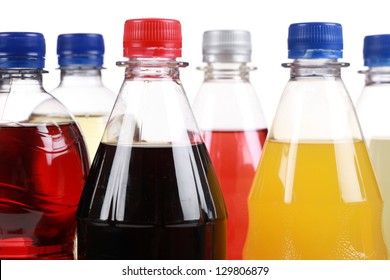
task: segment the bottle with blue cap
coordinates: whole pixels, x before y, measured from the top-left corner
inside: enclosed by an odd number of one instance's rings
[[[343,45],[342,27],[339,23],[316,22],[290,24],[288,40],[289,57],[294,61],[282,65],[290,69],[290,78],[282,95],[249,196],[249,225],[248,234],[243,254],[245,259],[386,259],[387,253],[382,232],[382,199],[361,131],[354,107],[341,77],[341,68],[349,65],[338,61],[342,56]]]
[[[90,163],[92,161],[96,152],[117,95],[109,89],[103,84],[101,72],[103,68],[104,50],[104,39],[101,34],[87,33],[74,33],[72,34],[62,34],[58,36],[57,43],[57,47],[58,63],[60,67],[61,75],[60,84],[51,93],[65,105],[74,115],[81,129],[86,142],[89,155]]]
[[[87,152],[82,135],[73,117],[63,104],[46,92],[42,85],[42,75],[45,71],[45,40],[43,34],[31,32],[1,32],[0,37],[0,229],[0,259],[74,259],[76,220],[75,214],[89,168]]]
[[[250,66],[252,49],[250,32],[245,30],[210,30],[203,33],[203,61],[207,65],[200,69],[204,71],[204,80],[194,101],[193,110],[203,135],[204,140],[211,157],[224,197],[229,215],[227,230],[227,259],[242,259],[242,253],[248,228],[248,211],[247,200],[255,172],[259,162],[262,150],[267,134],[267,127],[261,104],[250,80],[250,72],[257,68]]]
[[[390,245],[390,174],[388,171],[390,164],[390,125],[387,125],[386,120],[390,119],[390,111],[388,107],[390,100],[390,34],[382,34],[378,35],[371,35],[364,38],[363,54],[364,58],[364,65],[369,69],[359,72],[365,74],[365,85],[363,89],[356,105],[357,112],[376,176],[381,192],[384,204],[383,213],[383,231],[386,245],[389,253]],[[387,257],[390,258],[390,253]]]

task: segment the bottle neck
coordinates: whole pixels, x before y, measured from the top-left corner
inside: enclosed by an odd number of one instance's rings
[[[290,74],[291,78],[310,77],[341,77],[341,67],[347,67],[350,65],[347,63],[341,63],[336,59],[297,59],[290,63],[285,63],[281,65],[291,69]]]
[[[204,81],[221,80],[234,80],[249,81],[249,71],[257,69],[254,67],[250,67],[245,63],[221,63],[216,62],[212,63],[208,63],[206,67],[197,69],[205,71]]]
[[[371,67],[366,71],[360,71],[360,73],[364,73],[365,75],[365,84],[368,85],[377,84],[381,84],[390,83],[390,67]]]
[[[60,67],[61,75],[61,86],[68,85],[83,85],[81,86],[90,85],[101,85],[102,83],[101,71],[102,67],[92,66],[68,66],[64,67]]]
[[[33,89],[34,87],[38,88],[43,89],[42,84],[42,74],[48,72],[42,69],[0,69],[0,92],[8,92],[12,89],[14,89],[18,87],[27,85]]]
[[[125,74],[125,80],[151,79],[166,80],[166,79],[179,80],[180,76],[179,68],[188,66],[188,63],[184,62],[179,62],[175,59],[169,58],[132,58],[127,61],[117,62],[117,66],[122,66],[126,67]]]

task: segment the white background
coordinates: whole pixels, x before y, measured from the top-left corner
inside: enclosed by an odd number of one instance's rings
[[[203,79],[203,73],[196,70],[196,66],[202,66],[202,55],[201,51],[202,35],[205,30],[220,29],[245,29],[252,33],[252,65],[259,69],[251,74],[251,80],[260,98],[269,125],[271,124],[280,96],[289,77],[289,70],[281,68],[280,64],[287,61],[287,33],[290,23],[312,21],[329,21],[341,23],[344,31],[344,57],[342,61],[351,63],[351,67],[343,69],[342,75],[353,101],[357,100],[364,82],[364,77],[356,72],[364,68],[362,55],[363,41],[365,35],[390,33],[390,5],[388,0],[351,1],[352,0],[296,0],[292,1],[270,0],[138,0],[65,0],[61,1],[49,0],[1,0],[0,31],[27,31],[40,32],[45,35],[47,48],[46,68],[51,73],[44,75],[44,85],[49,92],[59,83],[59,73],[57,69],[56,42],[58,34],[81,32],[101,33],[105,39],[106,51],[103,75],[104,84],[115,92],[119,91],[123,78],[123,69],[115,66],[116,61],[123,60],[122,51],[123,25],[126,19],[149,17],[173,18],[181,21],[183,34],[183,60],[190,63],[189,67],[181,71],[181,76],[188,98],[192,101]],[[313,274],[321,277],[316,279],[336,278],[341,273],[333,270],[341,268],[325,263],[318,268],[318,262],[313,266],[309,265],[297,267],[295,262],[281,262],[279,269],[279,277],[275,275],[267,279],[300,279],[300,268],[312,273],[301,279],[313,279]],[[10,277],[6,279],[25,279],[32,272],[33,263],[29,262],[30,266],[23,266],[22,270],[26,275],[15,273],[21,266],[11,262],[8,271],[2,271]],[[372,267],[360,266],[367,274],[350,267],[343,271],[350,275],[365,275],[365,280],[371,275],[384,276],[389,274]],[[70,270],[80,274],[82,278],[99,275],[92,272],[100,265],[82,263],[88,268],[83,270]],[[63,266],[53,269],[59,280],[68,277]],[[121,279],[120,270],[114,267],[106,273]],[[296,266],[294,273],[281,265]],[[244,263],[230,262],[230,266]],[[382,269],[390,268],[380,263]],[[46,277],[54,276],[47,272]],[[254,276],[244,279],[255,279]],[[361,264],[374,264],[370,262]]]
[[[124,23],[126,19],[149,17],[171,18],[179,20],[182,24],[183,40],[183,56],[181,60],[189,62],[191,66],[181,70],[181,78],[189,100],[192,101],[203,79],[203,73],[195,69],[202,64],[202,35],[204,31],[215,29],[245,29],[252,33],[252,65],[258,67],[257,71],[251,73],[251,80],[258,94],[269,126],[271,124],[280,96],[289,77],[289,70],[282,68],[280,64],[287,61],[287,37],[288,27],[291,23],[310,21],[329,21],[342,23],[344,35],[344,58],[340,61],[351,62],[351,67],[343,69],[342,75],[353,101],[357,100],[364,82],[364,76],[356,72],[364,68],[362,55],[363,41],[365,35],[390,33],[389,1],[385,0],[355,1],[348,0],[325,0],[321,1],[309,0],[268,0],[139,0],[66,0],[62,1],[38,0],[3,0],[1,6],[0,31],[27,31],[40,32],[45,35],[47,48],[46,68],[51,73],[44,75],[44,85],[49,92],[59,83],[59,70],[57,70],[56,42],[58,34],[82,32],[100,33],[105,37],[106,52],[104,65],[107,69],[103,71],[104,84],[117,93],[123,80],[123,68],[116,67],[115,62],[122,59],[122,43]]]

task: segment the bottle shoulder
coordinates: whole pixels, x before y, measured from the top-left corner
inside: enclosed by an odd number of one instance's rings
[[[287,83],[280,100],[270,132],[270,136],[277,140],[288,141],[313,141],[354,140],[361,140],[362,136],[359,124],[353,104],[345,85],[340,77],[329,77],[316,76],[312,77],[302,77],[290,79]]]
[[[43,90],[35,91],[30,91],[11,91],[6,96],[2,94],[0,96],[0,104],[5,104],[2,113],[1,121],[6,122],[13,122],[17,123],[24,122],[51,122],[55,121],[68,122],[73,121],[72,116],[64,105],[50,94]]]
[[[263,111],[262,105],[258,96],[253,87],[250,83],[236,83],[232,84],[208,83],[203,83],[194,99],[193,105],[193,109],[199,125],[202,130],[254,130],[263,129],[267,127]]]
[[[390,102],[390,84],[379,84],[375,85],[371,84],[373,85],[364,86],[358,100],[356,104],[356,108],[359,119],[362,129],[364,135],[366,139],[379,138],[390,138],[390,127],[386,125],[386,120],[390,119],[390,111],[388,105]]]
[[[67,87],[57,86],[51,93],[54,97],[60,101],[64,106],[74,114],[94,114],[98,115],[110,113],[117,97],[115,93],[109,89],[105,87]]]

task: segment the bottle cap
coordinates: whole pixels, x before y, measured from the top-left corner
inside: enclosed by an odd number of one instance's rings
[[[124,53],[124,57],[131,58],[151,58],[155,57],[166,58],[174,58],[181,57],[182,42],[181,25],[179,21],[171,19],[149,18],[142,19],[134,19],[125,21],[123,47]]]
[[[325,58],[333,59],[342,58],[343,42],[342,31],[342,27],[339,23],[321,22],[309,22],[305,23],[299,23],[291,24],[289,28],[288,41],[288,51],[289,49],[288,57],[292,59],[297,59],[302,58],[306,59]]]
[[[363,55],[364,57],[364,65],[369,67],[382,66],[390,66],[390,34],[383,34],[381,35],[376,35],[366,36],[364,39]]]
[[[204,32],[203,37],[203,62],[247,62],[251,62],[251,36],[250,32],[242,30],[213,30]]]
[[[43,69],[45,62],[45,53],[46,49],[45,44],[45,40],[43,34],[39,33],[31,32],[0,32],[0,68],[36,68]]]
[[[102,34],[84,33],[76,33],[72,34],[62,34],[58,36],[57,41],[57,46],[58,64],[61,66],[78,65],[101,66],[103,65],[104,47],[104,40]]]

